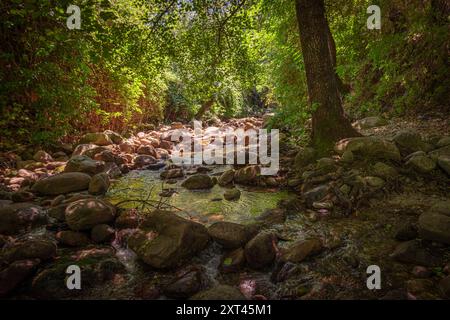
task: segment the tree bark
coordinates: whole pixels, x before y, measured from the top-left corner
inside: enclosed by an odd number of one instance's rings
[[[337,83],[338,89],[342,97],[350,92],[350,86],[344,83],[337,73],[336,70],[337,63],[336,52],[336,45],[330,29],[328,23],[327,24],[327,39],[330,56],[331,61],[333,69],[334,70]]]
[[[300,34],[300,38],[305,66],[307,83],[308,89],[309,101],[313,111],[312,116],[312,143],[320,154],[324,154],[332,148],[335,142],[343,138],[351,137],[360,135],[351,125],[350,121],[346,117],[343,110],[340,97],[335,73],[330,53],[328,35],[329,30],[328,23],[325,17],[325,10],[323,0],[296,0],[296,11]]]

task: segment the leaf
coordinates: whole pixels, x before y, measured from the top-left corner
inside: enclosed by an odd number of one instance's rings
[[[229,258],[224,259],[223,264],[226,266],[230,266],[232,263],[233,262],[232,258],[228,257]]]

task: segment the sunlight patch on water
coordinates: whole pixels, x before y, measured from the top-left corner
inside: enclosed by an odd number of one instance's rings
[[[160,172],[145,170],[131,172],[120,179],[113,184],[108,192],[107,196],[112,203],[116,204],[123,200],[130,199],[148,200],[152,201],[155,205],[161,200],[170,205],[183,210],[179,214],[204,223],[211,223],[215,221],[222,221],[249,222],[267,209],[271,209],[276,207],[278,201],[291,197],[287,191],[281,191],[277,189],[260,189],[237,186],[241,191],[241,196],[239,200],[231,201],[223,199],[223,193],[227,189],[216,185],[210,190],[187,190],[180,185],[183,180],[179,180],[176,184],[163,184],[159,176]],[[169,198],[161,198],[158,194],[164,189],[172,189],[176,192]],[[129,203],[124,204],[120,207],[134,208],[140,206],[139,202]]]

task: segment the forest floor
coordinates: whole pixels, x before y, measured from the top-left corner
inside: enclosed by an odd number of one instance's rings
[[[450,128],[448,116],[435,114],[419,118],[397,118],[386,121],[378,117],[364,118],[354,124],[365,137],[338,144],[334,154],[327,158],[316,159],[313,149],[280,142],[280,172],[275,176],[262,176],[258,165],[212,165],[176,166],[169,159],[175,145],[171,141],[174,130],[185,129],[192,133],[192,127],[187,124],[175,123],[125,138],[111,131],[84,135],[78,146],[59,145],[49,150],[26,149],[1,155],[0,232],[0,296],[15,299],[55,298],[144,299],[186,298],[199,299],[438,299],[450,297]],[[264,124],[262,118],[242,118],[218,123],[203,130],[209,135],[222,135],[226,128],[258,129]],[[67,268],[72,264],[81,268],[82,290],[67,290]],[[377,265],[381,273],[380,289],[372,290],[367,287],[367,267]]]

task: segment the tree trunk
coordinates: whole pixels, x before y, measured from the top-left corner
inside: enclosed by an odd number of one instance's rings
[[[351,125],[349,120],[345,116],[342,106],[335,74],[331,58],[328,39],[328,23],[325,17],[324,0],[296,0],[296,11],[300,34],[300,38],[305,66],[309,98],[309,102],[313,110],[312,119],[312,143],[320,154],[324,154],[332,148],[335,142],[343,138],[351,137],[360,135]]]
[[[214,99],[211,99],[202,104],[200,108],[196,114],[194,118],[197,120],[201,120],[202,116],[203,118],[204,113],[208,111],[212,106],[214,102]]]
[[[337,63],[336,54],[336,45],[330,29],[328,23],[327,24],[327,39],[330,56],[331,61],[333,70],[334,70],[337,83],[338,89],[342,97],[350,92],[350,87],[349,85],[344,83],[337,73],[336,70]]]

